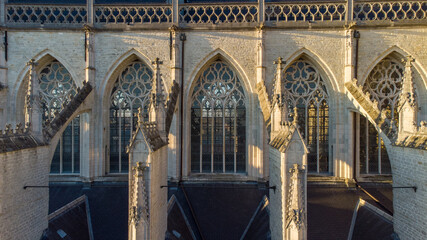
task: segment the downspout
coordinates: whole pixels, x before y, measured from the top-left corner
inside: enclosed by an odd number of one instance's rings
[[[355,29],[353,36],[355,39],[355,55],[354,78],[358,79],[358,56],[359,44],[360,32],[356,30]]]
[[[180,33],[180,38],[182,46],[181,51],[182,51],[181,58],[181,79],[180,86],[181,88],[180,93],[181,91],[180,98],[180,117],[181,115],[180,124],[180,175],[179,182],[183,181],[182,180],[183,172],[183,108],[184,104],[183,104],[184,84],[184,52],[185,54],[184,47],[184,42],[186,41],[186,37],[185,33]]]
[[[184,84],[184,51],[184,42],[186,41],[186,37],[185,33],[181,33],[180,38],[182,44],[181,65],[181,81],[180,85],[181,89],[180,100],[180,117],[181,115],[180,124],[180,142],[181,140],[180,149],[180,176],[178,186],[182,188],[183,193],[188,205],[189,205],[190,211],[194,220],[196,224],[196,226],[202,240],[204,240],[204,238],[199,224],[193,208],[191,203],[188,197],[183,184],[182,185],[183,167],[183,109],[184,103],[183,105]]]
[[[354,70],[354,74],[353,78],[356,79],[358,79],[358,58],[359,46],[360,32],[356,30],[355,30],[353,34],[353,36],[355,39],[355,57]],[[353,170],[353,178],[356,183],[357,183],[356,174],[357,174],[356,169],[357,169],[356,162],[357,164],[356,157],[356,150],[354,146]],[[354,128],[354,134],[356,134],[356,128]],[[356,135],[354,138],[354,141],[356,141]],[[355,124],[355,123],[356,122],[352,123]]]

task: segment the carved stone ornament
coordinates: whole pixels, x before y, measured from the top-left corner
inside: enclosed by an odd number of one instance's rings
[[[141,218],[142,212],[142,208],[137,206],[132,206],[129,211],[129,224],[134,223],[134,224],[136,227],[139,223]]]

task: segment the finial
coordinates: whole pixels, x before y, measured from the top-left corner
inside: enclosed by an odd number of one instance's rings
[[[154,65],[156,65],[156,67],[159,67],[159,65],[163,64],[163,61],[162,61],[157,57],[154,62],[153,60],[152,63]]]
[[[175,25],[172,25],[169,29],[169,31],[173,33],[177,31],[178,29],[179,28]]]
[[[412,62],[416,61],[415,60],[411,55],[408,55],[406,58],[402,59],[402,62],[405,63],[405,67],[410,67]]]
[[[274,64],[283,65],[281,64],[286,64],[286,62],[285,60],[284,62],[282,57],[278,57],[278,58],[275,62],[274,60]]]
[[[26,63],[27,66],[34,67],[38,65],[38,63],[34,60],[36,59],[30,59],[30,61]]]

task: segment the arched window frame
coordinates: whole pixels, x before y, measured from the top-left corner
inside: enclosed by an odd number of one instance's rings
[[[47,122],[52,120],[62,109],[62,104],[77,93],[77,87],[69,71],[58,61],[54,59],[41,68],[38,74],[38,78],[40,86],[40,92],[43,111],[42,120],[43,118],[43,125]],[[50,173],[53,174],[80,174],[80,117],[76,116],[65,129],[63,133],[60,137],[53,156]]]
[[[308,171],[318,173],[330,173],[331,169],[330,154],[329,146],[330,148],[329,109],[329,105],[330,101],[325,80],[318,68],[310,60],[305,57],[299,57],[282,70],[282,88],[288,103],[288,110],[292,110],[297,106],[298,120],[298,124],[302,135],[310,151],[307,157]]]
[[[365,93],[369,94],[371,101],[377,101],[379,110],[385,110],[387,118],[392,121],[395,126],[399,126],[399,118],[398,107],[405,72],[405,68],[401,61],[390,55],[377,63],[370,71],[362,86]],[[358,170],[359,176],[380,175],[387,175],[391,174],[391,169],[390,162],[384,141],[373,124],[368,121],[364,116],[355,114],[355,123],[358,132],[359,139],[356,139],[356,143]]]
[[[141,59],[135,57],[130,61],[126,61],[123,68],[118,71],[117,75],[113,77],[114,81],[108,98],[108,123],[109,135],[108,144],[109,146],[107,154],[108,159],[107,172],[111,174],[120,174],[128,172],[128,155],[126,152],[126,148],[136,126],[138,108],[142,108],[144,112],[144,118],[148,120],[151,90],[154,73],[153,69]],[[138,73],[136,66],[140,71],[142,68],[142,73]],[[114,166],[115,163],[118,167]],[[133,77],[131,80],[129,77]]]
[[[189,150],[189,171],[193,174],[201,173],[205,174],[218,173],[244,174],[247,173],[248,163],[247,156],[248,152],[247,145],[247,121],[248,117],[247,112],[248,107],[247,98],[244,85],[243,80],[238,71],[226,60],[220,57],[216,57],[204,65],[196,76],[189,93],[189,130],[190,149]],[[207,93],[204,98],[199,94],[205,91],[200,85],[200,81],[211,69],[215,65],[223,65],[219,68],[227,69],[231,74],[233,79],[237,79],[238,94],[240,98],[238,102],[245,117],[238,120],[236,116],[231,116],[232,111],[229,111],[230,115],[229,119],[233,118],[230,128],[236,133],[238,126],[243,127],[240,132],[241,135],[235,138],[238,135],[230,135],[228,138],[223,136],[227,134],[226,126],[228,126],[226,122],[226,113],[228,112],[225,106],[221,106],[222,111],[215,112],[223,120],[218,122],[221,128],[222,134],[220,144],[215,144],[213,139],[210,143],[210,158],[205,160],[206,164],[203,163],[203,148],[197,148],[198,156],[199,161],[193,161],[195,153],[194,140],[196,137],[201,146],[203,143],[203,135],[195,135],[194,128],[194,108],[197,104],[208,104],[211,109],[215,107],[215,101],[219,99],[223,102],[227,98],[215,98],[206,88]],[[200,130],[202,127],[202,121],[211,122],[210,128],[216,131],[215,119],[214,114],[206,115],[207,120],[202,118],[202,114],[199,114],[200,120]],[[227,139],[234,139],[233,144],[233,162],[224,160],[228,154],[231,154],[226,146]],[[218,161],[214,161],[215,151],[211,150],[217,148],[222,150]],[[222,95],[229,97],[231,93],[235,93],[235,89],[233,85],[232,90]],[[211,98],[210,101],[206,101],[207,96]],[[213,85],[209,82],[204,85]],[[234,151],[237,145],[238,152]],[[212,134],[211,139],[215,138]],[[219,167],[216,170],[215,166]],[[234,140],[237,139],[238,143]],[[198,101],[196,99],[200,97]]]

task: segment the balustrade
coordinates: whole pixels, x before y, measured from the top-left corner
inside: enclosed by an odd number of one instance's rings
[[[6,23],[28,23],[43,24],[47,23],[76,24],[83,23],[87,21],[87,11],[86,6],[52,5],[11,5],[7,4],[5,9],[6,17]]]
[[[315,1],[309,2],[304,1],[298,2],[277,2],[261,4],[253,3],[196,4],[184,4],[176,5],[168,4],[146,5],[95,5],[89,8],[93,16],[93,22],[99,26],[105,24],[126,24],[130,25],[145,24],[174,24],[184,26],[188,25],[193,26],[200,24],[256,23],[263,20],[267,25],[273,26],[278,23],[293,22],[318,22],[345,21],[349,12],[354,14],[351,20],[362,22],[371,22],[389,20],[419,20],[414,23],[427,19],[427,1],[397,1],[393,0],[383,1],[374,1],[365,0],[355,1],[349,5],[344,1],[319,2]],[[64,24],[79,26],[88,22],[88,6],[82,5],[72,5],[60,4],[56,5],[42,4],[35,5],[27,4],[9,4],[5,3],[5,24],[15,26],[25,24],[39,25]],[[176,18],[172,19],[174,10]]]
[[[271,4],[267,4],[265,8],[265,22],[285,22],[308,21],[341,21],[345,20],[346,8],[346,2],[336,3],[295,3],[289,4],[288,3],[284,4],[277,3]]]
[[[95,23],[113,23],[118,24],[122,23],[129,24],[143,24],[164,23],[168,23],[172,22],[172,6],[96,6],[94,15],[95,19]]]
[[[391,1],[383,2],[377,1],[375,2],[357,2],[354,4],[353,13],[354,20],[361,21],[391,20],[404,20],[427,19],[427,1]]]
[[[179,21],[183,23],[192,23],[196,24],[201,23],[211,23],[215,24],[220,23],[240,23],[257,22],[258,10],[258,6],[254,4],[249,4],[239,5],[185,5],[179,7]]]

